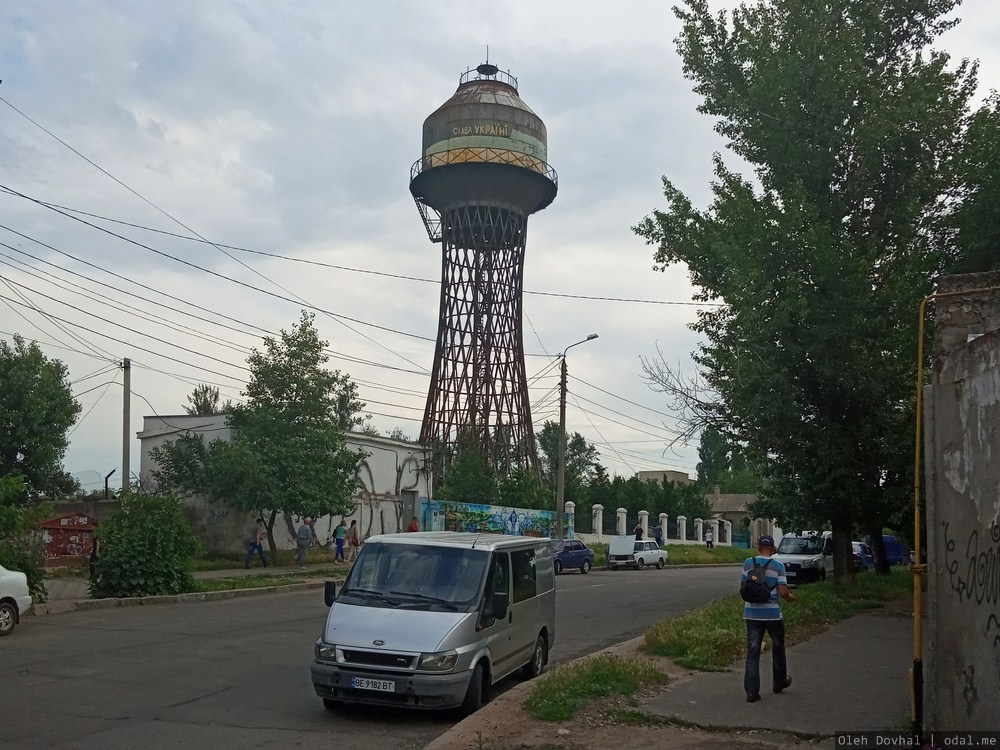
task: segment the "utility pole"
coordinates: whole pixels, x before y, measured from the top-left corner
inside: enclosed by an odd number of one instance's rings
[[[122,456],[122,488],[126,493],[129,489],[130,467],[130,398],[131,394],[130,387],[130,380],[131,362],[129,358],[124,358],[122,364],[124,376],[123,389],[123,433]]]
[[[556,539],[563,539],[565,532],[564,528],[565,500],[565,471],[567,444],[566,423],[566,406],[568,373],[567,369],[566,354],[570,348],[594,339],[598,338],[598,334],[592,333],[585,339],[566,347],[561,356],[560,371],[559,430],[557,460],[556,493],[556,514],[555,535]]]

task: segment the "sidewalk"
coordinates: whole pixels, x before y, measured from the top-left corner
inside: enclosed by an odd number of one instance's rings
[[[258,565],[249,569],[239,568],[193,572],[194,578],[200,580],[212,580],[264,575],[280,576],[312,582],[318,588],[323,586],[323,579],[303,577],[302,573],[325,569],[336,571],[336,575],[330,577],[339,579],[349,570],[349,566],[327,563],[308,564],[304,572],[294,565],[262,567]],[[73,577],[71,578],[52,578],[45,581],[49,596],[47,602],[33,606],[33,614],[54,614],[78,610],[77,602],[94,602],[88,595],[88,582],[87,578]],[[255,591],[262,593],[272,593],[270,588],[263,589],[247,589],[246,592]]]
[[[905,601],[889,603],[885,608],[845,620],[788,650],[788,666],[794,684],[779,696],[770,692],[770,650],[761,655],[762,701],[752,704],[745,703],[742,662],[733,665],[730,672],[693,672],[667,668],[671,682],[633,706],[636,714],[669,723],[620,722],[603,714],[607,704],[599,701],[569,722],[543,722],[524,713],[522,703],[534,686],[529,682],[516,685],[430,743],[424,750],[496,750],[500,748],[586,750],[613,747],[635,750],[660,750],[665,747],[686,750],[835,750],[835,732],[904,729],[909,721],[908,669],[912,658],[912,620]],[[643,658],[641,637],[603,651],[625,657]]]
[[[779,696],[772,693],[770,689],[771,662],[770,651],[763,653],[760,664],[762,701],[752,704],[744,702],[742,663],[734,665],[733,671],[718,673],[694,673],[671,682],[661,694],[639,706],[643,713],[712,729],[756,729],[781,731],[804,737],[829,737],[837,732],[900,729],[905,728],[910,710],[908,672],[912,659],[912,619],[891,603],[885,610],[859,615],[841,622],[809,640],[788,649],[788,670],[794,681],[791,687]]]

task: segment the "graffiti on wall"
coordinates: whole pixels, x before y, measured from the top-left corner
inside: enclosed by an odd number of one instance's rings
[[[542,537],[552,536],[555,516],[554,511],[470,503],[421,500],[423,519],[422,528],[426,529]],[[567,537],[573,537],[572,517],[567,514]]]
[[[942,522],[944,530],[945,552],[945,563],[951,588],[958,596],[960,601],[974,602],[977,606],[985,604],[993,609],[1000,605],[1000,524],[994,523],[987,533],[981,535],[981,529],[972,529],[963,548],[959,549],[956,541],[952,536],[949,522]],[[988,638],[993,633],[993,645],[1000,648],[1000,621],[992,611],[985,621],[985,632]]]

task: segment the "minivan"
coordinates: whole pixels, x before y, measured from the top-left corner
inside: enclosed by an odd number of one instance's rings
[[[322,636],[316,643],[311,671],[314,688],[326,708],[335,709],[344,702],[436,709],[460,707],[467,715],[490,699],[492,685],[519,669],[527,680],[543,672],[555,639],[555,598],[554,571],[550,539],[453,532],[420,532],[369,537],[339,591],[331,581],[326,584],[325,599],[330,608]]]
[[[779,542],[774,558],[785,564],[786,578],[790,585],[822,581],[833,577],[834,570],[832,533],[828,531],[821,534],[815,531],[806,531],[799,534],[786,534]]]

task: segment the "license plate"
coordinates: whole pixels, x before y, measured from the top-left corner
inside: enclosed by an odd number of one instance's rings
[[[369,690],[385,692],[395,692],[395,681],[356,677],[351,678],[351,688],[365,690]]]

